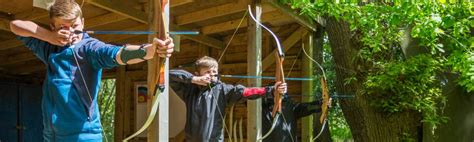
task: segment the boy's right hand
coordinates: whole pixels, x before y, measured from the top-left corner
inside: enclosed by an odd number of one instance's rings
[[[199,85],[206,86],[211,83],[211,77],[208,75],[204,75],[206,76],[194,76],[192,79],[192,83]]]
[[[48,42],[54,45],[60,46],[64,46],[68,44],[74,42],[72,41],[78,37],[78,35],[76,34],[74,34],[70,31],[69,30],[65,30],[61,29],[62,30],[55,31],[51,31],[50,35],[48,37],[50,38]]]
[[[280,81],[279,81],[277,82],[276,82],[274,86],[276,90],[279,94],[285,94],[287,91],[287,84]]]

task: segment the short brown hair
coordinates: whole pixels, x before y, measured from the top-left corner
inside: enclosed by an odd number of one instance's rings
[[[207,56],[203,56],[205,57],[202,57],[195,62],[195,67],[196,71],[198,71],[203,68],[215,68],[213,67],[217,68],[218,67],[218,63],[217,62],[214,58]]]
[[[49,8],[49,15],[50,19],[56,18],[67,19],[75,19],[79,17],[82,17],[82,13],[81,8],[74,0],[56,0]]]

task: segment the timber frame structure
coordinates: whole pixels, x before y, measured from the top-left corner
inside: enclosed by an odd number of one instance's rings
[[[272,38],[268,33],[260,29],[248,16],[243,19],[248,5],[261,10],[256,12],[261,22],[270,27],[280,38],[286,54],[284,68],[287,77],[312,77],[316,72],[312,64],[301,51],[302,47],[311,56],[320,50],[315,48],[313,35],[318,27],[299,15],[287,6],[278,4],[276,0],[170,0],[170,31],[200,31],[199,35],[182,35],[178,38],[177,51],[170,59],[170,68],[182,68],[192,72],[194,68],[190,67],[197,58],[204,56],[209,56],[218,59],[220,55],[224,54],[220,64],[219,72],[223,74],[242,75],[275,76],[275,56],[276,48]],[[9,30],[9,21],[16,19],[33,21],[45,27],[49,26],[48,12],[43,9],[32,7],[32,0],[17,0],[13,2],[5,0],[0,0],[0,81],[31,84],[41,84],[45,76],[45,67]],[[86,30],[145,31],[149,29],[148,8],[149,0],[75,0],[82,6]],[[147,63],[134,64],[104,71],[104,78],[116,78],[116,86],[115,141],[119,141],[136,131],[135,126],[134,83],[147,81]],[[247,103],[237,104],[232,117],[225,119],[233,124],[225,124],[233,126],[234,120],[244,119],[243,132],[244,141],[255,141],[251,138],[264,134],[256,134],[261,122],[256,120],[261,114],[258,110],[258,102],[251,101]],[[90,35],[104,42],[118,44],[140,44],[148,41],[147,35]],[[312,94],[313,82],[287,81],[289,94]],[[224,82],[242,84],[248,86],[260,86],[267,85],[272,80],[242,79],[223,78]],[[313,122],[312,118],[305,118],[300,126],[302,130],[298,138],[308,142],[312,136],[312,130]],[[310,101],[315,98],[296,96],[292,98],[296,101]],[[183,139],[176,136],[175,140]],[[232,109],[226,109],[227,114]]]

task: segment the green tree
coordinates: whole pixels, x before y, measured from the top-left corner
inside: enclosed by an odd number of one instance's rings
[[[282,3],[291,5],[295,9],[299,10],[301,14],[315,20],[325,27],[334,60],[336,77],[335,82],[336,92],[340,94],[356,94],[356,98],[351,100],[341,100],[340,105],[350,127],[354,140],[359,141],[414,141],[423,138],[418,133],[424,124],[429,124],[433,130],[440,124],[449,120],[442,114],[447,97],[441,91],[448,81],[455,81],[467,92],[474,92],[474,50],[472,33],[474,24],[471,2],[448,3],[444,2],[427,2],[417,3],[393,1],[362,2],[356,3],[349,2],[341,3],[333,3],[324,1],[304,0],[281,0]],[[458,77],[454,80],[447,80],[447,74],[453,74]]]
[[[98,104],[99,104],[102,128],[103,128],[104,142],[108,142],[108,141],[112,142],[114,139],[114,126],[115,104],[114,106],[115,100],[115,79],[105,79],[101,81],[101,86],[98,97]]]

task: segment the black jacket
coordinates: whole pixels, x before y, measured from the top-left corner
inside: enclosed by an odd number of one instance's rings
[[[276,126],[267,138],[264,139],[263,142],[297,142],[296,136],[297,128],[297,120],[303,117],[308,116],[312,114],[321,112],[320,104],[321,106],[321,101],[315,101],[307,103],[294,103],[286,94],[282,101],[282,114],[278,120]],[[265,135],[271,128],[273,120],[272,113],[274,102],[272,95],[265,95],[267,96],[262,102],[262,135]]]
[[[187,110],[187,114],[185,130],[186,136],[186,141],[199,142],[211,142],[224,141],[223,124],[223,118],[225,114],[225,107],[242,100],[249,99],[254,99],[260,97],[259,95],[253,95],[246,98],[243,94],[245,87],[241,85],[231,85],[220,82],[214,83],[208,87],[201,86],[191,83],[193,75],[187,71],[181,70],[170,70],[170,85],[179,97],[185,102]],[[265,90],[271,90],[270,88]]]

